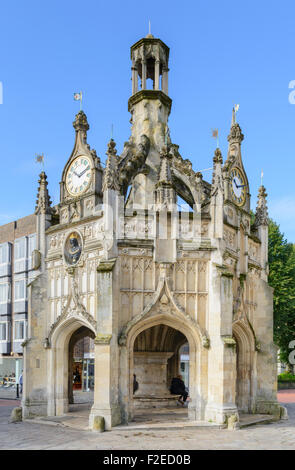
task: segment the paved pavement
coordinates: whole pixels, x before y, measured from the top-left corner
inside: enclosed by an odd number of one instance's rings
[[[287,403],[295,403],[295,390],[293,389],[288,389],[284,390],[280,390],[278,393],[278,401],[280,401],[283,405]]]
[[[221,449],[225,450],[232,449],[295,449],[295,390],[286,390],[279,393],[279,400],[284,403],[288,410],[289,420],[280,421],[275,423],[257,425],[235,431],[221,430],[213,428],[207,428],[192,430],[149,430],[135,431],[130,429],[118,431],[115,430],[99,434],[88,431],[83,431],[57,425],[52,425],[27,421],[19,423],[8,423],[11,410],[20,403],[12,400],[0,400],[0,449],[57,449],[61,450],[65,449],[120,450],[138,450],[142,449],[155,450],[166,450]]]

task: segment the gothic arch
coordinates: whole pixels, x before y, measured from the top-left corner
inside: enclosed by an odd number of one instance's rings
[[[84,318],[76,316],[71,316],[60,322],[52,332],[51,339],[51,346],[48,351],[49,355],[48,380],[48,388],[50,391],[50,398],[48,406],[48,415],[62,415],[68,411],[69,400],[68,397],[68,381],[69,347],[70,341],[74,333],[82,327],[87,328],[92,336],[96,334],[94,327]]]
[[[142,312],[130,320],[122,329],[119,339],[119,343],[121,346],[125,346],[127,341],[128,336],[130,336],[130,332],[136,325],[144,323],[150,319],[154,311],[162,311],[166,312],[167,318],[172,318],[175,322],[179,321],[183,325],[188,325],[189,332],[193,332],[198,339],[199,345],[208,348],[209,346],[209,339],[205,331],[204,332],[196,320],[190,317],[185,311],[176,301],[167,281],[167,274],[164,267],[164,274],[160,275],[158,286],[152,300],[145,308]],[[156,318],[160,315],[157,313]]]
[[[190,180],[186,175],[182,173],[173,166],[174,181],[175,185],[175,189],[178,195],[180,195],[187,203],[189,205],[193,208],[194,204],[197,207],[199,203],[199,197],[198,193],[194,187]]]
[[[238,409],[244,412],[254,412],[254,400],[256,388],[256,361],[255,338],[251,329],[243,320],[239,320],[233,323],[233,335],[236,341],[236,386],[236,402]]]
[[[201,371],[207,351],[202,346],[202,342],[197,330],[192,328],[189,322],[179,317],[168,312],[162,312],[143,318],[142,318],[130,327],[127,332],[125,347],[121,348],[122,356],[127,360],[128,383],[126,384],[128,396],[128,410],[125,411],[129,420],[133,415],[133,378],[134,362],[133,358],[134,346],[134,342],[140,333],[154,326],[162,324],[177,330],[185,336],[189,344],[190,354],[190,383],[189,388],[191,401],[189,404],[189,418],[193,420],[201,419],[203,411],[202,406],[203,406],[204,396],[206,394],[204,385],[202,382],[202,376]]]

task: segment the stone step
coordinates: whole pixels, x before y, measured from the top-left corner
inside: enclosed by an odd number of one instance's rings
[[[132,423],[125,425],[121,425],[117,426],[112,430],[119,431],[142,431],[159,430],[163,431],[167,430],[194,430],[207,428],[222,429],[226,428],[226,425],[217,424],[204,421],[187,421],[183,422],[179,421],[174,422],[170,422],[138,423]]]
[[[133,398],[134,407],[137,408],[147,409],[154,408],[165,408],[176,407],[180,395],[152,395],[148,396],[144,395],[135,395]]]
[[[240,414],[239,419],[239,428],[242,428],[254,425],[261,424],[268,424],[278,420],[277,419],[274,415],[253,414]]]

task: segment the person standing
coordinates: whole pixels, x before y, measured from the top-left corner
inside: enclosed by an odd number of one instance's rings
[[[22,394],[23,386],[23,370],[19,378],[19,380],[20,394]]]

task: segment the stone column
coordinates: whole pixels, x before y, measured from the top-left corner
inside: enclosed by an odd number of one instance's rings
[[[169,71],[168,67],[163,67],[162,78],[162,90],[167,96],[168,94],[168,71]]]
[[[131,69],[132,71],[132,95],[136,93],[138,90],[137,70],[137,68],[134,64]]]
[[[160,76],[160,60],[156,60],[155,63],[155,75],[154,80],[155,78],[154,84],[154,88],[155,90],[159,90]]]
[[[142,63],[142,90],[146,89],[146,81],[147,71],[146,60],[143,60]]]
[[[99,293],[97,319],[98,332],[94,341],[95,345],[95,378],[94,401],[89,418],[89,425],[92,430],[95,416],[102,416],[105,421],[105,429],[109,430],[114,426],[121,422],[121,417],[120,408],[118,403],[119,361],[119,357],[116,322],[117,313],[117,306],[114,291],[114,275],[113,271],[116,259],[101,261],[97,269],[98,273],[97,292]]]
[[[228,273],[222,267],[218,268],[212,264],[210,269],[209,286],[209,322],[208,326],[210,341],[210,348],[208,352],[208,401],[205,412],[205,419],[214,421],[221,424],[225,423],[230,415],[238,415],[237,407],[235,402],[236,386],[236,357],[235,342],[232,336],[233,296],[232,285],[232,274]]]

